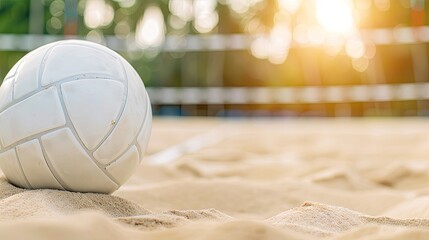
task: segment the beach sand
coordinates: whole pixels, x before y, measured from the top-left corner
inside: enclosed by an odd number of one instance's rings
[[[152,136],[145,160],[128,182],[112,195],[85,193],[77,193],[55,190],[24,190],[11,185],[0,176],[0,239],[191,239],[208,240],[233,239],[429,239],[429,121],[422,119],[301,119],[252,120],[238,119],[231,120],[188,118],[182,119],[154,118]]]

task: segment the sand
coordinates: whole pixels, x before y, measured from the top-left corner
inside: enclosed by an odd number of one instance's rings
[[[429,239],[429,121],[422,119],[325,119],[229,120],[192,118],[188,119],[168,119],[155,118],[152,137],[146,160],[128,182],[112,195],[88,193],[77,193],[55,190],[25,190],[10,185],[0,173],[0,239],[181,239],[185,240],[252,239]],[[160,159],[169,159],[168,163],[152,164]]]

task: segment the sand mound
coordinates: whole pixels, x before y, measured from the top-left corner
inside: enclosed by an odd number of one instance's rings
[[[67,214],[74,214],[80,211],[87,210],[95,210],[100,211],[112,217],[119,217],[132,216],[151,213],[149,211],[125,199],[109,195],[90,193],[76,193],[72,192],[46,189],[42,190],[26,190],[18,188],[8,183],[4,178],[0,178],[0,220],[8,220],[21,219],[31,217],[39,217],[59,216]]]
[[[267,222],[285,229],[301,232],[315,236],[324,237],[333,235],[336,233],[342,233],[362,225],[374,225],[386,228],[386,226],[405,227],[419,227],[429,229],[429,219],[395,219],[387,217],[375,217],[366,215],[344,208],[316,203],[306,202],[300,207],[291,209],[266,220]]]
[[[205,209],[201,210],[188,210],[184,211],[174,210],[156,214],[148,214],[140,216],[129,217],[125,217],[115,218],[120,222],[125,223],[130,225],[139,229],[147,230],[151,230],[163,228],[171,228],[180,226],[188,224],[194,221],[221,221],[232,220],[233,218],[225,214],[214,209]]]

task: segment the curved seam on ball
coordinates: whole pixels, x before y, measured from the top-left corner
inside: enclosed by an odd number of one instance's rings
[[[71,189],[63,180],[57,173],[54,167],[50,161],[48,157],[42,141],[40,137],[37,138],[42,151],[42,154],[49,169],[52,175],[57,181],[63,189],[63,190],[67,190]],[[64,128],[64,127],[65,126],[61,127]]]
[[[48,133],[53,132],[57,130],[61,129],[65,127],[65,125],[61,125],[63,126],[60,126],[43,131],[26,137],[8,145],[8,146],[0,150],[0,154],[9,150],[13,148],[17,145],[23,144],[24,143],[40,137]]]
[[[72,132],[75,137],[75,138],[82,148],[86,153],[88,156],[103,173],[115,184],[116,184],[118,188],[120,185],[111,175],[107,171],[104,167],[104,166],[99,163],[95,161],[90,150],[88,150],[82,141],[81,137],[80,137],[75,128],[68,113],[68,111],[65,105],[64,100],[61,89],[61,85],[57,87],[57,92],[59,96],[65,118],[66,118],[66,125],[71,132]]]
[[[54,43],[49,49],[47,49],[42,58],[42,60],[39,67],[38,72],[38,80],[37,78],[38,88],[36,89],[40,89],[42,86],[41,82],[42,80],[43,74],[45,70],[45,67],[47,60],[53,49],[57,44]]]
[[[125,82],[124,87],[125,85],[124,92],[124,96],[123,96],[121,108],[119,112],[117,117],[115,118],[115,122],[118,123],[119,123],[125,109],[128,98],[128,77],[126,73],[125,68],[121,62],[119,60],[118,62],[121,66],[125,78]],[[91,157],[94,158],[93,153],[98,150],[105,141],[112,133],[116,128],[118,124],[114,124],[109,130],[106,134],[101,140],[91,151]]]
[[[124,150],[124,151],[119,154],[119,156],[110,162],[104,165],[107,167],[114,163],[115,162],[128,152],[133,146],[136,146],[139,156],[139,165],[141,162],[142,158],[144,154],[141,150],[141,148],[137,140],[140,133],[144,126],[146,126],[148,123],[147,118],[148,114],[151,114],[150,108],[150,104],[147,107],[145,116],[143,121],[137,132],[137,133],[132,142],[135,143],[130,145]],[[146,92],[147,99],[147,103],[150,103],[149,100],[147,93]]]
[[[103,80],[120,82],[123,83],[119,80],[117,80],[106,74],[96,73],[86,73],[84,74],[79,74],[67,77],[62,79],[58,81],[53,82],[44,86],[40,86],[36,89],[24,95],[18,99],[14,99],[10,102],[12,103],[7,104],[4,108],[0,113],[0,114],[8,109],[12,106],[21,102],[29,98],[38,93],[42,90],[50,88],[50,87],[60,85],[64,83],[82,79],[86,79],[90,80],[97,79],[103,79]],[[89,75],[91,76],[86,76]]]
[[[18,71],[17,71],[22,62],[22,59],[21,59],[15,64],[19,64],[16,66],[16,70],[14,74],[8,77],[6,76],[4,80],[2,81],[15,77]],[[9,70],[10,71],[14,66]]]
[[[134,140],[138,149],[140,155],[139,156],[139,164],[141,163],[144,155],[144,152],[140,149],[142,148],[137,140],[137,139],[141,133],[142,129],[148,124],[148,115],[151,114],[152,114],[151,104],[150,103],[150,99],[146,91],[146,99],[147,107],[145,117],[139,130]],[[151,128],[150,131],[150,135],[147,137],[150,138],[151,132]]]
[[[32,185],[29,182],[25,174],[21,163],[16,150],[16,147],[14,147],[14,149],[15,157],[16,157],[19,168],[20,171],[24,178],[25,183],[26,181],[27,187],[28,188],[33,189]]]
[[[12,95],[11,97],[12,99],[11,104],[14,100],[15,93],[14,95],[15,87],[16,77],[19,73],[19,68],[21,65],[23,61],[20,60],[19,63],[19,65],[17,66],[15,74],[12,76],[13,78],[11,85],[12,83],[11,95]],[[3,112],[7,107],[6,105],[5,108],[1,111]]]
[[[67,46],[67,45],[71,46],[84,47],[99,51],[100,52],[102,52],[108,54],[116,60],[119,58],[110,52],[106,50],[108,50],[113,51],[111,52],[117,53],[106,46],[92,42],[88,42],[91,44],[92,44],[96,45],[97,47],[95,47],[90,45],[83,46],[80,44],[73,43],[67,42],[63,42],[58,44],[58,45]],[[99,47],[105,47],[108,49],[102,49],[96,48]]]

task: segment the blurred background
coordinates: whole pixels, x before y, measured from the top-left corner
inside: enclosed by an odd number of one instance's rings
[[[76,38],[85,39],[106,45],[124,56],[137,70],[148,90],[153,106],[153,115],[242,117],[291,116],[341,117],[354,116],[429,116],[429,75],[428,56],[429,28],[426,16],[429,6],[424,0],[146,0],[0,0],[0,79],[4,77],[11,67],[27,52],[44,44],[63,39]]]

